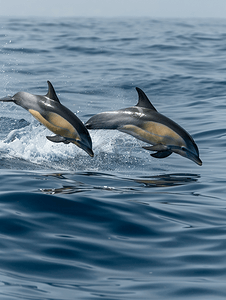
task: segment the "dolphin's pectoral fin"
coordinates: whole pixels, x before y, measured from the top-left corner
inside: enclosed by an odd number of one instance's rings
[[[46,136],[47,139],[53,142],[57,143],[64,142],[62,143],[67,144],[72,143],[76,145],[85,151],[92,157],[94,156],[94,154],[91,148],[92,148],[92,145],[88,146],[79,140],[72,139],[63,137],[64,136],[56,135],[54,136]]]
[[[146,149],[144,150],[157,151],[156,153],[150,154],[152,157],[159,158],[163,158],[167,157],[172,154],[172,152],[166,145],[159,144],[152,146],[143,146],[142,148]]]
[[[172,154],[172,151],[168,150],[164,150],[166,151],[159,151],[155,153],[149,155],[153,156],[151,157],[159,158],[163,158],[167,157]]]
[[[54,135],[56,136],[46,136],[47,139],[53,142],[58,143],[62,142],[66,144],[68,144],[71,142],[69,141],[65,138],[59,135]]]

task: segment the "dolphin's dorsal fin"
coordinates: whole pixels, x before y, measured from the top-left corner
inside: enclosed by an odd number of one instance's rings
[[[157,111],[153,105],[152,105],[150,101],[146,95],[140,88],[136,87],[137,93],[138,91],[138,95],[139,97],[138,102],[136,106],[142,107],[145,108],[151,109],[155,111]]]
[[[47,92],[46,97],[50,98],[50,99],[55,101],[60,102],[52,85],[50,81],[47,81],[48,85],[48,94]]]

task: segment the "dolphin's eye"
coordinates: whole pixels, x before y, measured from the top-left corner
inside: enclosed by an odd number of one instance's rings
[[[183,146],[180,148],[184,151],[186,151],[186,148]]]

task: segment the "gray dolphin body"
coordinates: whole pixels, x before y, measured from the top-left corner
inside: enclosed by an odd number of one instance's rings
[[[88,153],[92,158],[94,155],[92,149],[92,142],[88,131],[84,125],[78,117],[71,111],[67,108],[61,104],[51,83],[47,80],[48,86],[48,92],[45,96],[35,95],[29,93],[23,92],[17,92],[13,97],[8,96],[0,99],[0,101],[9,102],[13,102],[27,110],[41,123],[51,131],[57,135],[53,136],[46,136],[50,141],[58,143],[62,142],[66,144],[72,143],[76,145]]]
[[[145,146],[142,148],[152,151],[156,152],[150,155],[156,158],[164,158],[170,155],[174,152],[191,160],[201,166],[202,162],[199,157],[199,150],[193,139],[185,130],[172,120],[159,113],[151,103],[145,93],[141,89],[136,88],[139,98],[137,105],[132,107],[115,111],[100,113],[91,117],[85,124],[88,129],[116,129],[120,131],[131,135],[138,139],[143,141],[152,145],[153,146]]]

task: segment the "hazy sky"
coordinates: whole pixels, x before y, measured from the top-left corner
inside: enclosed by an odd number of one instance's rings
[[[155,18],[162,17],[203,17],[226,18],[226,0],[0,0],[0,16],[23,16],[64,17],[68,16],[109,17],[138,16],[136,17],[146,16]]]

